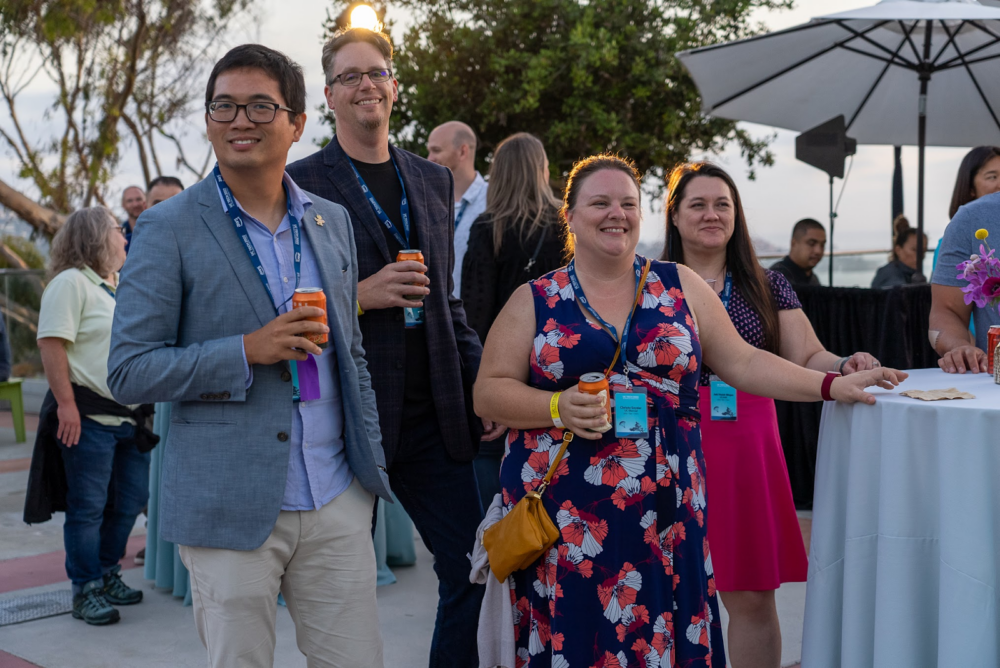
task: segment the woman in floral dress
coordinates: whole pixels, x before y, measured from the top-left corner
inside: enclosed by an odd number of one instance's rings
[[[639,177],[630,163],[612,156],[594,156],[575,165],[567,185],[563,213],[576,241],[573,263],[533,281],[516,291],[490,330],[475,390],[476,412],[511,427],[501,474],[504,507],[508,512],[525,494],[539,486],[558,450],[563,435],[549,406],[555,391],[559,420],[576,435],[542,499],[562,536],[540,561],[510,577],[518,668],[724,667],[726,663],[706,529],[709,518],[705,488],[705,467],[700,445],[698,381],[703,352],[717,373],[739,389],[789,400],[819,400],[824,377],[743,343],[709,285],[684,266],[654,260],[643,283],[639,278],[648,261],[634,254],[640,227]],[[613,393],[646,390],[647,436],[619,437],[608,425],[600,397],[578,391],[579,376],[591,372],[605,373]],[[875,384],[890,387],[906,374],[880,369],[833,380],[828,392],[841,401],[875,401],[863,388]]]

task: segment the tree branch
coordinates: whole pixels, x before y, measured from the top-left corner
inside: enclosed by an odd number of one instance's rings
[[[0,204],[11,210],[23,220],[47,236],[51,237],[60,229],[65,219],[65,216],[51,209],[40,205],[13,188],[0,179]]]
[[[142,136],[138,127],[132,118],[123,110],[121,114],[121,118],[133,135],[136,141],[145,184],[149,184],[151,180],[149,166],[149,162]]]

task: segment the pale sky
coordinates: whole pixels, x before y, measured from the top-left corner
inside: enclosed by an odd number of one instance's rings
[[[755,137],[778,134],[771,147],[776,159],[774,167],[757,169],[757,181],[749,181],[737,150],[729,150],[718,156],[707,156],[725,166],[736,178],[754,237],[786,249],[791,225],[801,217],[813,217],[825,223],[828,219],[828,183],[826,174],[794,159],[794,132],[745,124]],[[320,59],[322,24],[329,4],[316,0],[262,0],[260,21],[231,36],[233,43],[257,41],[283,51],[303,66],[306,77],[309,115],[304,139],[289,152],[290,162],[316,151],[313,140],[329,132],[319,121],[315,108],[323,101]],[[887,249],[890,244],[890,220],[893,155],[891,146],[859,146],[840,206],[834,242],[837,249]],[[947,223],[947,209],[958,165],[967,149],[927,148],[925,225],[933,247]],[[760,12],[756,18],[770,29],[784,28],[821,16],[871,4],[871,0],[798,0],[795,9],[785,12]],[[903,147],[905,212],[916,224],[916,147]],[[646,243],[655,243],[663,238],[661,205],[650,208],[649,203],[642,235]],[[126,148],[121,172],[114,183],[119,188],[142,181],[141,172],[133,156],[135,148]],[[198,146],[202,129],[201,112],[194,114],[187,143]],[[390,6],[389,17],[397,22],[394,38],[401,38],[408,16]],[[9,155],[0,157],[0,173],[3,179],[17,183]],[[47,94],[42,89],[26,100],[26,111],[33,107],[40,111],[47,102]],[[835,193],[839,194],[843,182],[837,179]],[[32,114],[21,111],[24,118],[32,118]],[[40,113],[33,116],[43,125]]]

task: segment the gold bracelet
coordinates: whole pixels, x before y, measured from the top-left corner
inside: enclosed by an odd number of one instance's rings
[[[363,309],[361,307],[359,302],[356,302],[357,306],[357,315],[361,317],[364,313]]]
[[[559,399],[562,393],[561,391],[560,391],[553,394],[550,400],[550,415],[556,428],[562,429],[566,428],[560,417],[558,406]]]

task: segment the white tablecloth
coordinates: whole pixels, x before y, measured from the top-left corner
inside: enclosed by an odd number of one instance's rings
[[[998,614],[998,568],[1000,564],[1000,389],[987,374],[950,375],[936,369],[912,370],[910,378],[892,392],[878,390],[875,406],[827,403],[823,412],[819,442],[803,642],[802,668],[851,668],[990,667],[1000,665],[1000,618]],[[898,395],[907,389],[942,389],[952,387],[974,394],[977,399],[925,402]]]

